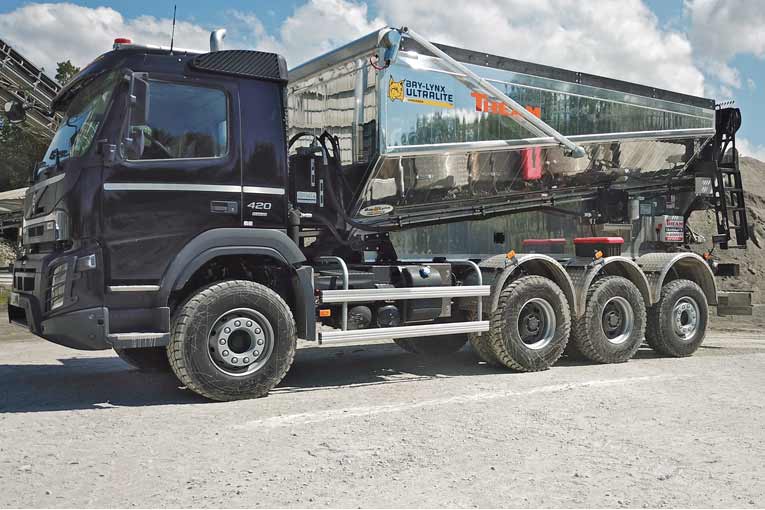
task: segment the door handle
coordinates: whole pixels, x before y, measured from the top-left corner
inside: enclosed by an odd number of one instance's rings
[[[212,213],[227,214],[238,214],[239,210],[239,206],[238,202],[232,201],[210,201],[210,209]]]

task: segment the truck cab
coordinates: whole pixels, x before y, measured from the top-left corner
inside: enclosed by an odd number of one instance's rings
[[[287,65],[278,55],[248,51],[223,51],[201,55],[139,47],[122,42],[90,64],[58,94],[52,108],[65,116],[36,170],[25,201],[23,232],[24,253],[14,266],[14,299],[9,308],[10,320],[27,325],[33,333],[60,344],[85,350],[165,342],[170,327],[169,300],[180,276],[175,264],[187,264],[202,251],[228,246],[254,244],[246,232],[256,227],[267,239],[261,242],[289,267],[305,259],[285,235],[287,208],[286,196],[287,160],[283,107]],[[201,247],[182,252],[194,239]],[[143,333],[142,338],[126,339],[125,334]]]

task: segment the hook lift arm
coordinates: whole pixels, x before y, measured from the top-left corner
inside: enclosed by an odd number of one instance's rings
[[[566,151],[566,155],[576,158],[580,158],[586,155],[584,148],[578,145],[527,110],[488,81],[482,78],[430,42],[424,37],[406,26],[399,29],[392,29],[398,33],[407,35],[435,56],[441,59],[444,64],[452,70],[463,75],[469,81],[484,92],[506,103],[520,118],[515,116],[511,118],[537,135],[550,137],[556,140]]]

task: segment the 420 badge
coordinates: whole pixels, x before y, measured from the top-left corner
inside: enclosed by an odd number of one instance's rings
[[[454,108],[454,94],[444,85],[432,82],[407,79],[397,81],[391,76],[389,80],[388,96],[391,101],[400,101],[439,107],[446,108]]]

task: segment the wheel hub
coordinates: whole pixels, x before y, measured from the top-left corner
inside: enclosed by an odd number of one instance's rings
[[[631,305],[628,300],[621,296],[614,296],[607,301],[603,309],[601,324],[602,330],[609,342],[616,344],[620,344],[628,340],[632,334],[634,326],[634,313]]]
[[[267,319],[257,311],[249,309],[236,309],[220,316],[215,322],[209,333],[210,356],[216,368],[230,375],[246,375],[258,370],[270,356],[273,346],[273,331]]]
[[[700,311],[698,305],[695,300],[690,297],[686,296],[681,298],[676,302],[672,313],[673,321],[673,328],[676,334],[685,340],[691,339],[695,334],[698,328]]]
[[[556,328],[556,317],[552,305],[547,301],[541,298],[534,298],[523,304],[518,319],[518,331],[525,346],[534,350],[543,348],[549,344],[554,337]]]

